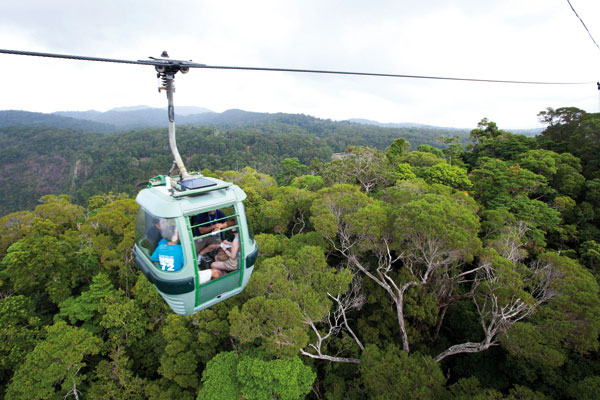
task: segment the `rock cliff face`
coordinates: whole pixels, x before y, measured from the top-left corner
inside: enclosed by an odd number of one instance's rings
[[[34,156],[29,158],[26,163],[26,170],[22,172],[29,177],[28,181],[33,183],[36,192],[42,195],[55,192],[59,189],[63,187],[68,180],[71,170],[71,165],[66,159],[60,156],[55,156],[50,155],[46,156]]]

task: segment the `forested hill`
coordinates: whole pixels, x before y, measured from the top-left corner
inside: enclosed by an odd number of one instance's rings
[[[109,110],[105,112],[91,111],[62,111],[49,114],[20,111],[0,111],[0,127],[19,125],[45,125],[59,128],[76,129],[98,132],[115,132],[134,129],[147,128],[164,128],[167,124],[167,110],[141,106]],[[368,125],[390,128],[414,128],[420,130],[427,129],[458,134],[466,134],[467,130],[415,124],[381,124],[373,121],[357,120],[352,120],[341,122],[320,119],[305,115],[278,113],[259,113],[233,109],[220,113],[216,113],[209,110],[196,107],[178,107],[176,111],[176,121],[178,125],[211,126],[223,128],[243,128],[272,123],[280,123],[313,127],[334,126],[340,123],[346,123]]]
[[[600,116],[569,107],[542,112],[547,128],[536,138],[513,134],[484,119],[469,133],[470,146],[447,137],[441,149],[396,138],[384,150],[363,146],[349,146],[346,156],[304,165],[298,158],[284,158],[275,177],[245,166],[236,171],[204,171],[238,185],[246,192],[245,211],[260,251],[245,291],[187,318],[173,313],[134,262],[132,252],[138,206],[132,197],[106,193],[88,198],[84,205],[73,204],[69,196],[44,196],[35,207],[0,217],[0,397],[9,400],[36,399],[229,400],[233,399],[386,400],[446,399],[451,400],[598,400],[600,387]],[[9,156],[13,180],[1,182],[6,191],[17,187],[29,173],[43,183],[53,182],[44,161],[52,161],[56,171],[75,161],[76,171],[66,183],[66,189],[105,190],[170,161],[163,131],[148,130],[112,136],[34,128],[12,128],[15,135],[4,137],[2,160]],[[232,161],[275,165],[278,157],[297,154],[304,163],[316,154],[327,160],[334,148],[328,141],[345,130],[315,134],[298,131],[282,133],[283,125],[274,130],[256,131],[182,127],[181,144],[193,166],[207,160],[223,166]],[[10,154],[19,150],[21,135],[30,153]],[[186,272],[195,273],[194,260],[187,259]]]
[[[84,204],[90,195],[111,192],[133,194],[139,189],[134,185],[153,176],[167,173],[172,163],[172,156],[168,146],[167,129],[144,129],[115,132],[110,134],[77,130],[70,126],[59,128],[51,126],[22,126],[0,127],[0,183],[10,189],[0,192],[0,216],[13,211],[32,208],[41,196],[48,194],[69,194],[76,203]],[[301,163],[308,165],[314,159],[329,160],[333,153],[344,152],[349,145],[371,146],[383,150],[396,138],[404,137],[415,146],[423,144],[439,146],[438,137],[452,135],[457,132],[438,129],[400,128],[395,129],[318,119],[303,115],[246,113],[240,110],[215,115],[211,125],[203,127],[178,124],[177,131],[178,147],[189,170],[217,170],[240,169],[248,165],[262,172],[276,175],[280,170],[280,162],[286,158],[298,158]],[[62,123],[64,117],[50,116]]]

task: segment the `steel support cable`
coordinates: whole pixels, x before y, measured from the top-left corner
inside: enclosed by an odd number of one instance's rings
[[[361,76],[386,77],[414,79],[437,80],[460,81],[513,84],[546,85],[580,85],[596,83],[597,82],[560,82],[507,80],[449,77],[397,74],[325,70],[260,67],[223,66],[200,64],[189,61],[150,58],[152,60],[128,60],[105,58],[46,53],[0,49],[0,54],[9,54],[80,60],[132,64],[160,66],[165,65],[177,65],[182,67],[211,69],[234,70],[259,71],[280,72],[309,73]]]
[[[582,19],[578,14],[571,3],[570,0],[567,0],[568,3],[570,7],[582,24],[587,32],[589,36],[599,50],[600,50],[600,47],[593,37],[591,33]]]

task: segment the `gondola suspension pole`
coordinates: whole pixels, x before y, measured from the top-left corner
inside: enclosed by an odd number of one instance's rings
[[[169,129],[169,143],[174,159],[174,161],[179,170],[181,180],[186,180],[191,178],[184,164],[177,147],[176,140],[175,117],[173,95],[175,89],[174,86],[174,78],[176,73],[180,70],[180,66],[157,66],[158,77],[162,80],[162,85],[159,87],[159,91],[163,89],[167,91],[168,107]],[[162,57],[169,57],[164,51]],[[187,72],[187,69],[181,72]]]

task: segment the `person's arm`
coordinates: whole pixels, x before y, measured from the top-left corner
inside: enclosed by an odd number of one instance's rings
[[[200,233],[201,234],[203,235],[211,232],[215,229],[220,228],[218,223],[214,225],[199,226],[198,228]]]
[[[192,221],[193,225],[200,225],[196,227],[201,236],[202,235],[207,234],[211,232],[218,227],[216,226],[218,225],[210,225],[210,219],[207,214],[200,214],[196,216],[194,216]]]
[[[231,248],[229,249],[222,247],[227,256],[232,259],[236,258],[240,246],[239,241],[240,240],[234,240],[231,244]]]

